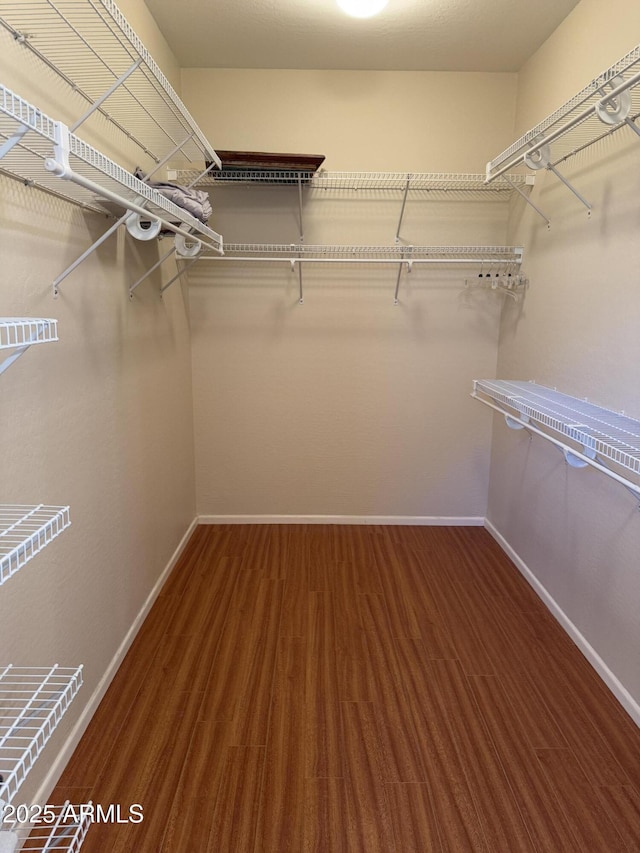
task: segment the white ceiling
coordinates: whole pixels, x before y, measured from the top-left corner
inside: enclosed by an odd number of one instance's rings
[[[577,4],[580,0],[390,0],[386,9],[373,19],[352,19],[340,11],[334,0],[144,0],[182,67],[403,70],[517,71]]]

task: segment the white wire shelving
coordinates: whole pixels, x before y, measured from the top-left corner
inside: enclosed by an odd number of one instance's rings
[[[47,806],[37,818],[37,823],[17,820],[6,825],[4,832],[0,831],[0,850],[4,853],[4,849],[1,845],[3,833],[7,839],[8,852],[18,849],[35,853],[78,853],[91,823],[91,803],[80,805],[73,805],[68,801],[59,806]]]
[[[485,180],[489,183],[504,179],[509,171],[522,166],[532,170],[547,169],[553,172],[574,194],[587,209],[592,207],[558,170],[558,165],[592,145],[623,128],[627,128],[640,136],[640,128],[636,123],[640,113],[640,44],[599,75],[577,94],[487,164]]]
[[[186,255],[195,254],[202,245],[215,252],[222,252],[222,237],[196,218],[75,135],[63,123],[54,121],[40,110],[0,84],[0,168],[29,185],[34,185],[90,209],[104,212],[103,200],[111,202],[128,212],[53,284],[56,291],[60,281],[124,221],[137,239],[148,239],[156,236],[161,228],[176,234],[176,247]]]
[[[198,185],[211,186],[227,184],[269,186],[296,186],[300,184],[307,190],[327,191],[332,190],[360,190],[417,191],[452,194],[463,193],[481,193],[484,197],[503,199],[514,192],[514,185],[523,188],[534,183],[535,175],[508,175],[488,186],[484,174],[468,173],[425,173],[330,171],[322,170],[312,173],[302,170],[251,170],[223,168],[222,171],[210,172],[201,177],[193,170],[176,170],[170,174],[182,184],[197,181]]]
[[[499,246],[423,246],[403,245],[375,246],[284,244],[250,244],[226,243],[224,255],[217,256],[203,255],[198,260],[232,263],[288,263],[292,271],[297,268],[299,279],[299,302],[303,304],[302,266],[309,263],[368,264],[392,264],[398,267],[394,301],[398,305],[398,296],[403,269],[410,273],[414,265],[430,264],[444,266],[451,265],[474,266],[482,270],[493,270],[497,277],[493,287],[513,291],[515,278],[523,282],[520,272],[523,258],[523,247]]]
[[[242,188],[274,188],[297,189],[300,242],[304,242],[303,201],[340,197],[360,192],[369,197],[373,194],[387,198],[399,194],[401,198],[395,241],[398,245],[408,199],[433,202],[478,201],[508,202],[515,193],[528,200],[531,188],[535,182],[535,174],[506,175],[491,184],[487,183],[483,174],[473,173],[427,173],[332,171],[322,169],[316,172],[301,170],[255,170],[225,166],[223,162],[222,170],[199,175],[194,170],[177,170],[170,172],[170,178],[180,183],[220,189],[224,186]]]
[[[78,126],[96,109],[156,162],[163,160],[169,152],[176,150],[182,159],[195,163],[220,163],[218,156],[153,58],[113,0],[0,0],[0,22],[18,42],[37,56],[86,100],[89,110],[74,123]]]
[[[49,342],[58,341],[57,328],[57,321],[52,319],[0,317],[0,350],[9,349],[15,350],[0,363],[0,375],[6,370],[32,345]]]
[[[573,467],[581,468],[591,465],[624,485],[640,499],[640,482],[634,482],[606,465],[611,463],[640,477],[640,421],[532,382],[504,380],[474,380],[472,397],[504,415],[508,426],[514,429],[527,429],[552,442],[563,451],[566,461]],[[578,444],[580,450],[555,437],[553,432]]]
[[[312,262],[335,262],[402,263],[407,265],[417,263],[451,264],[494,264],[519,265],[522,261],[523,249],[519,247],[499,246],[413,246],[405,245],[373,246],[286,244],[252,244],[226,243],[224,256],[203,256],[201,260],[257,262],[284,261],[294,264]]]
[[[87,109],[69,126],[50,120],[33,106],[12,99],[7,110],[6,89],[4,121],[0,121],[0,171],[92,210],[104,213],[110,202],[126,212],[52,283],[55,296],[62,281],[123,224],[137,240],[152,240],[166,230],[176,235],[175,247],[163,256],[163,261],[173,255],[191,258],[204,247],[221,253],[222,237],[183,208],[168,201],[160,191],[150,191],[145,182],[170,161],[190,162],[200,176],[221,165],[218,155],[116,4],[109,0],[0,0],[0,27],[39,60],[43,73],[52,73],[69,85],[69,91],[85,100]],[[132,143],[155,164],[141,181],[77,137],[86,121],[95,114],[102,114],[108,125],[121,131],[127,144]],[[42,164],[52,169],[50,175],[43,174]],[[52,158],[49,145],[56,144],[56,154]],[[97,126],[92,122],[91,131],[95,136]],[[160,263],[148,270],[146,278]],[[65,179],[66,186],[53,176]]]
[[[41,668],[8,665],[0,668],[0,771],[3,781],[0,787],[0,798],[5,802],[11,802],[52,735],[82,685],[82,667],[72,668],[56,666]]]
[[[0,586],[24,566],[70,525],[70,507],[47,506],[42,504],[33,506],[21,505],[0,505]]]

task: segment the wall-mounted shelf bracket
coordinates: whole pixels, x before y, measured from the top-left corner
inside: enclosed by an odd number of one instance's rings
[[[400,242],[400,233],[404,216],[409,188],[410,188],[412,175],[408,174],[406,179],[406,183],[404,188],[401,209],[397,228],[395,238],[395,242],[396,244]]]
[[[46,506],[41,504],[36,506],[13,505],[0,505],[0,585],[20,569],[70,525],[69,507]]]
[[[412,269],[412,260],[405,260],[407,261],[402,261],[399,265],[394,296],[394,305],[399,305],[399,292],[401,281],[403,269],[406,267],[407,274],[411,273]],[[413,247],[407,247],[407,251],[410,252]]]
[[[564,184],[583,205],[587,209],[589,217],[591,214],[592,206],[582,195],[558,170],[555,166],[549,165],[547,168]]]
[[[7,349],[15,350],[0,363],[0,374],[6,371],[18,358],[24,354],[31,345],[58,340],[57,331],[57,321],[52,319],[12,318],[0,318],[0,350]]]
[[[178,269],[174,276],[160,288],[160,296],[162,297],[165,291],[178,279],[185,273],[188,268],[198,258],[190,258],[184,259],[182,266],[178,266]]]
[[[14,147],[20,143],[25,135],[30,129],[28,125],[19,125],[17,129],[0,147],[0,160],[14,148]]]
[[[524,200],[547,224],[547,228],[550,229],[551,223],[549,219],[531,199],[529,195],[524,192],[517,184],[513,183],[508,175],[504,175],[503,177],[505,181],[511,185],[512,187]]]
[[[139,57],[99,98],[95,100],[86,112],[70,126],[70,130],[74,132],[97,110],[98,110],[107,99],[139,68],[142,63],[142,58]]]
[[[302,179],[299,173],[297,181],[298,189],[299,220],[299,235],[300,243],[304,243],[303,209],[302,186]]]
[[[504,416],[510,429],[524,429],[545,439],[561,450],[567,464],[573,468],[593,467],[623,485],[640,502],[640,484],[628,479],[606,464],[612,462],[620,468],[630,470],[640,477],[640,421],[531,382],[496,380],[475,380],[471,396]],[[580,449],[568,444],[562,437],[572,440]],[[561,437],[548,433],[547,428]]]

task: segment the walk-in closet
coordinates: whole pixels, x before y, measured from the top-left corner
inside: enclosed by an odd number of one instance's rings
[[[639,383],[640,9],[631,0],[469,4],[460,0],[358,0],[173,2],[156,0],[0,0],[0,853],[24,850],[76,853],[520,853],[640,851],[640,389]]]

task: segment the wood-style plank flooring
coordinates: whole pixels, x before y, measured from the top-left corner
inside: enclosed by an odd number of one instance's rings
[[[141,824],[93,824],[82,853],[552,853],[611,853],[640,850],[640,732],[490,536],[480,527],[199,526],[145,622],[60,781],[51,801],[119,803],[125,816],[131,803],[144,806]]]

